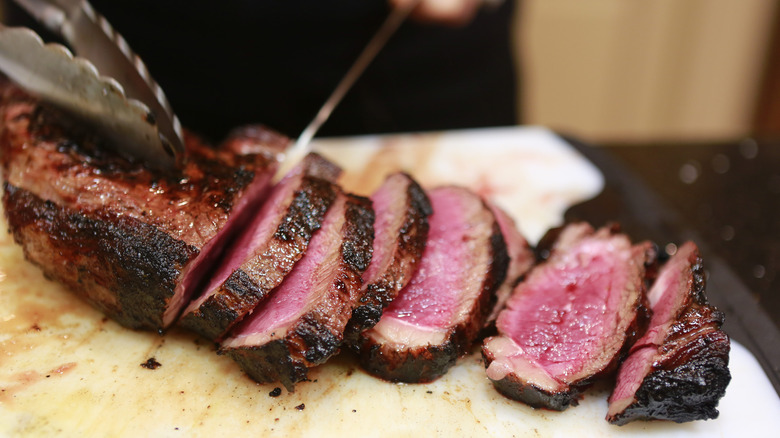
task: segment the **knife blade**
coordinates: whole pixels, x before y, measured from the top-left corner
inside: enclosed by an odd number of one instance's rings
[[[311,141],[319,129],[327,120],[333,111],[357,80],[414,8],[419,4],[420,0],[415,0],[401,7],[394,8],[364,48],[312,120],[299,135],[294,145],[286,151],[274,177],[274,181],[278,181],[311,151]]]
[[[147,137],[141,143],[131,144],[127,141],[120,141],[120,151],[145,160],[149,164],[155,167],[170,168],[184,151],[183,135],[180,123],[173,111],[163,91],[153,79],[142,60],[134,54],[123,37],[114,30],[105,18],[98,14],[86,0],[15,0],[19,5],[50,30],[62,36],[80,57],[87,59],[103,75],[114,79],[119,83],[127,98],[141,103],[146,106],[148,114],[159,132],[156,136]],[[117,122],[109,120],[102,122],[97,119],[98,124],[109,125]],[[109,119],[113,116],[108,112],[99,117]]]

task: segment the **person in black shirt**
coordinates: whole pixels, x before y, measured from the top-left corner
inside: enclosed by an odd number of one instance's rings
[[[183,126],[216,142],[239,125],[261,123],[294,138],[307,125],[394,6],[410,0],[151,0],[91,0],[93,7],[106,17],[142,59],[166,93]],[[516,75],[510,48],[510,24],[514,4],[509,0],[495,7],[479,7],[478,0],[424,0],[373,61],[318,133],[325,136],[437,130],[517,124]],[[455,2],[455,9],[436,8],[437,1],[444,4]],[[22,11],[10,12],[12,18]]]

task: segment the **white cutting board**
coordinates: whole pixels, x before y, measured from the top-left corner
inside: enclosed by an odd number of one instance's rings
[[[487,380],[478,353],[465,357],[439,381],[423,385],[391,384],[362,372],[352,357],[345,354],[310,372],[312,381],[299,384],[295,392],[272,397],[268,394],[278,385],[261,385],[249,380],[229,358],[215,355],[213,346],[184,331],[174,330],[164,336],[125,329],[85,304],[57,284],[44,279],[38,269],[23,260],[21,250],[5,232],[0,233],[0,436],[227,436],[415,436],[516,436],[704,436],[775,436],[780,424],[780,400],[754,358],[742,347],[733,343],[731,358],[732,383],[720,405],[721,416],[718,420],[685,424],[635,423],[618,428],[605,422],[607,389],[589,390],[580,404],[561,413],[533,409],[500,396]],[[366,194],[380,183],[386,173],[401,168],[416,176],[424,185],[459,183],[490,194],[517,219],[530,241],[534,241],[548,228],[558,224],[566,207],[599,193],[604,182],[600,173],[559,138],[540,128],[506,128],[419,135],[401,135],[318,141],[317,149],[346,168],[345,186]],[[152,370],[139,366],[153,356],[162,366]]]

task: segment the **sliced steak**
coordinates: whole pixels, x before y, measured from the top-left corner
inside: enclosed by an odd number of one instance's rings
[[[428,235],[428,216],[432,213],[430,202],[422,189],[408,174],[397,173],[388,177],[383,184],[371,197],[376,217],[374,228],[375,237],[371,264],[363,274],[363,293],[355,307],[345,333],[345,341],[352,345],[356,344],[359,333],[377,324],[384,309],[410,280],[420,261]]]
[[[728,336],[721,330],[724,315],[708,304],[704,291],[705,281],[701,258],[695,243],[689,242],[681,246],[661,270],[648,295],[653,314],[648,331],[631,349],[630,354],[620,367],[616,386],[609,400],[608,422],[620,425],[636,420],[658,419],[679,422],[718,418],[717,404],[724,394],[730,379],[728,367],[730,345]]]
[[[311,236],[320,226],[327,210],[336,197],[338,188],[330,180],[336,179],[341,170],[318,155],[310,154],[275,186],[267,201],[226,252],[221,263],[206,283],[203,293],[186,307],[179,324],[194,331],[211,340],[218,340],[234,325],[242,319],[280,283],[306,251]]]
[[[374,216],[368,199],[340,194],[327,214],[319,231],[314,234],[306,254],[277,289],[231,332],[231,336],[223,342],[220,352],[229,355],[236,360],[247,374],[258,382],[280,382],[291,392],[295,384],[307,378],[309,368],[324,362],[339,350],[347,322],[351,315],[353,301],[361,291],[361,275],[371,261]]]
[[[213,149],[188,136],[186,140],[186,164],[180,169],[168,174],[151,170],[140,163],[127,161],[100,146],[102,140],[8,83],[0,80],[0,143],[5,191],[3,201],[11,233],[24,250],[26,258],[40,267],[48,277],[61,282],[121,324],[133,328],[163,330],[173,322],[199,282],[234,231],[242,227],[264,196],[276,164],[264,153],[241,155],[228,148]]]
[[[487,368],[487,375],[499,392],[513,399],[522,401],[532,406],[563,410],[574,402],[581,391],[597,377],[614,370],[621,353],[638,335],[646,323],[644,300],[645,265],[652,257],[651,244],[632,245],[626,236],[605,228],[595,231],[588,225],[581,223],[567,226],[561,233],[548,260],[534,268],[515,289],[505,308],[499,315],[496,324],[499,335],[485,339],[482,349]]]
[[[496,218],[507,246],[507,253],[510,261],[507,270],[506,278],[496,292],[496,301],[492,311],[487,320],[487,324],[493,325],[500,311],[504,308],[516,285],[526,274],[535,263],[535,258],[534,253],[524,236],[521,234],[514,221],[504,210],[492,203],[488,203]]]
[[[457,358],[469,350],[490,311],[494,292],[505,276],[508,261],[503,237],[493,214],[478,195],[466,189],[455,187],[443,187],[427,192],[434,210],[429,219],[430,230],[427,243],[417,270],[409,283],[388,306],[377,325],[363,333],[359,343],[361,364],[367,371],[390,381],[413,382],[427,382],[440,377],[455,363]]]

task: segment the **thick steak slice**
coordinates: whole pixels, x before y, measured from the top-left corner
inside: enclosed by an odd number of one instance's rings
[[[650,243],[633,246],[626,236],[605,228],[595,231],[586,223],[568,225],[561,233],[548,260],[534,268],[525,280],[516,287],[504,310],[499,315],[496,323],[498,336],[485,339],[482,350],[487,366],[487,375],[501,393],[513,399],[522,401],[532,406],[561,410],[576,402],[576,397],[594,378],[614,370],[621,353],[635,338],[646,322],[644,299],[645,266],[652,256]]]
[[[363,294],[357,302],[345,333],[345,341],[354,346],[360,333],[376,324],[379,320],[384,309],[410,280],[419,263],[428,238],[428,217],[432,212],[430,202],[422,189],[408,174],[396,173],[388,177],[383,184],[371,197],[375,213],[373,253],[371,263],[363,275]]]
[[[61,282],[123,325],[133,328],[163,330],[175,320],[197,284],[234,230],[241,228],[266,193],[275,164],[266,154],[240,155],[229,147],[213,149],[188,136],[185,166],[171,173],[151,171],[139,163],[130,162],[98,146],[102,140],[6,82],[0,82],[0,143],[5,191],[3,199],[8,222],[15,239],[24,249],[27,259],[41,267],[47,276]],[[243,143],[254,143],[255,139],[245,139]]]
[[[186,308],[180,321],[181,325],[197,332],[210,340],[218,340],[234,325],[242,319],[280,283],[306,251],[311,236],[319,228],[327,210],[336,197],[337,187],[329,181],[338,177],[341,170],[317,154],[310,154],[277,184],[260,210],[227,250],[223,259],[205,286],[203,293]]]
[[[434,210],[428,221],[430,226],[428,241],[418,268],[410,282],[387,307],[378,324],[360,336],[360,358],[362,366],[368,371],[389,381],[418,382],[431,381],[441,376],[455,363],[457,358],[469,350],[491,309],[493,294],[504,278],[508,261],[505,244],[498,225],[492,213],[479,196],[466,189],[455,187],[443,187],[427,192]]]
[[[488,203],[496,218],[507,246],[507,252],[510,261],[507,270],[506,278],[496,292],[496,301],[492,311],[487,320],[487,324],[494,324],[499,312],[503,309],[513,290],[517,283],[522,279],[535,263],[535,257],[533,251],[525,238],[518,229],[514,221],[504,210],[492,203]]]
[[[631,349],[630,354],[620,367],[616,386],[609,400],[608,422],[621,425],[636,420],[662,419],[678,422],[715,418],[719,415],[716,407],[730,380],[728,366],[730,345],[728,336],[721,330],[724,315],[708,304],[704,291],[705,287],[704,271],[698,250],[694,243],[686,242],[662,268],[648,295],[653,314],[648,331]]]
[[[250,377],[260,382],[280,382],[291,392],[294,388],[294,384],[307,378],[309,368],[323,363],[339,350],[347,322],[351,315],[353,299],[361,293],[361,276],[371,260],[374,214],[368,199],[340,193],[324,220],[321,229],[314,234],[306,254],[277,289],[231,332],[231,336],[222,343],[220,353],[230,355]]]

